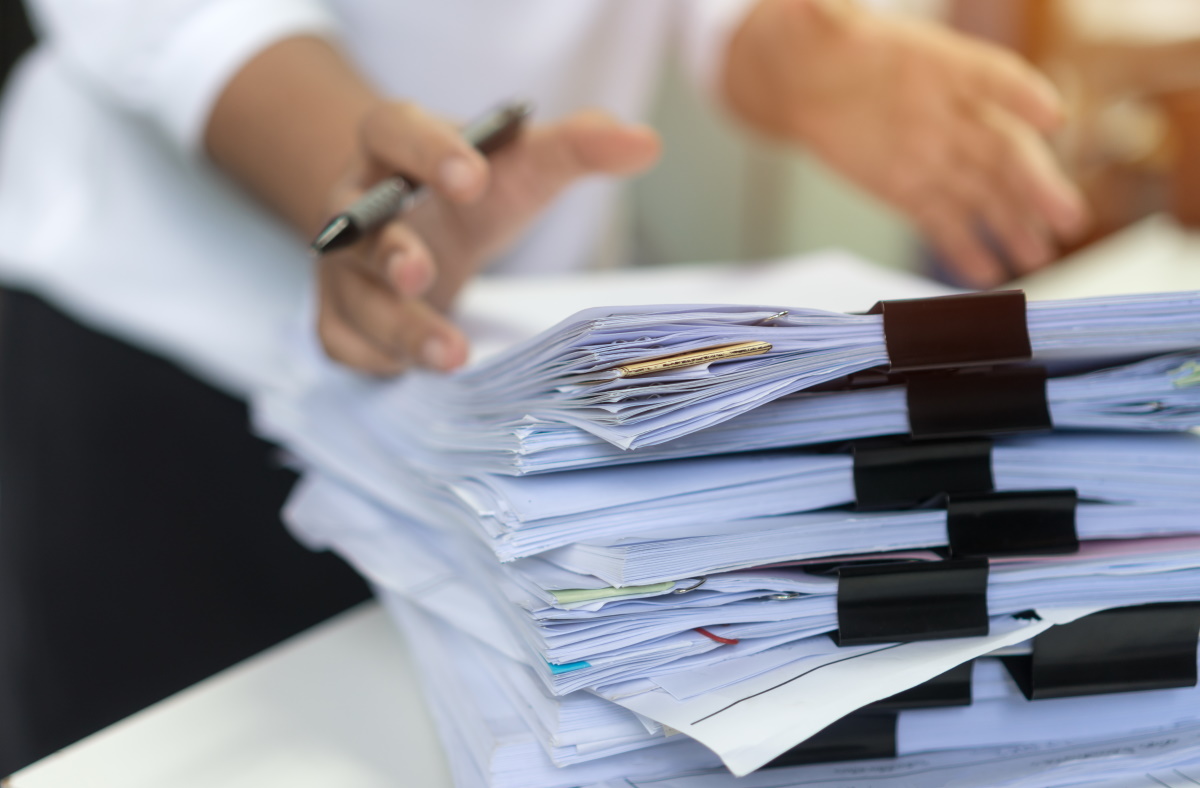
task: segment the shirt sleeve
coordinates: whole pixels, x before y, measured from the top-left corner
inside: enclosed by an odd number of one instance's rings
[[[145,116],[183,149],[190,152],[200,149],[209,113],[226,83],[250,58],[278,40],[301,34],[331,36],[336,26],[332,15],[320,0],[26,0],[44,44],[77,76],[123,110]]]
[[[684,0],[681,23],[681,52],[684,68],[694,82],[705,95],[715,98],[719,96],[719,81],[728,45],[733,35],[757,0]]]

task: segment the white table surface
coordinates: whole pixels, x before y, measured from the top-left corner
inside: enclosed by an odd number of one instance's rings
[[[408,653],[397,630],[376,603],[366,603],[104,730],[8,778],[4,788],[362,788],[449,788],[452,783]]]
[[[1186,232],[1164,216],[1153,216],[1096,245],[1083,250],[1054,266],[1005,286],[1023,288],[1030,297],[1038,300],[1082,297],[1125,293],[1200,290],[1200,232]]]
[[[4,788],[266,788],[277,786],[292,788],[449,788],[452,783],[410,659],[401,638],[378,606],[371,602],[172,697],[19,772],[4,782]],[[1035,298],[1054,298],[1140,291],[1200,289],[1200,235],[1185,233],[1163,218],[1152,218],[1056,267],[1016,283]],[[729,300],[741,300],[746,293],[733,292]],[[663,277],[649,273],[647,285]],[[798,300],[776,294],[775,301]]]

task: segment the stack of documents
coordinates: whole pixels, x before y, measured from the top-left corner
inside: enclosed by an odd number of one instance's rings
[[[583,688],[598,690],[612,683],[663,676],[800,641],[808,654],[842,657],[847,653],[826,638],[812,638],[837,628],[837,579],[792,566],[773,566],[615,589],[592,577],[567,571],[538,556],[500,565],[473,540],[444,529],[430,528],[369,501],[327,478],[310,474],[288,507],[289,522],[308,544],[335,547],[375,584],[412,598],[469,633],[488,631],[485,641],[532,665],[548,691],[562,695]],[[1200,598],[1200,534],[1173,538],[1088,542],[1080,552],[1060,558],[994,560],[988,580],[988,614],[999,621],[1026,610],[1053,607],[1098,608]],[[936,560],[937,554],[913,552],[888,557]],[[739,641],[734,648],[711,637]],[[1191,530],[1200,531],[1193,515]]]
[[[392,418],[413,424],[412,404],[425,403],[423,416],[435,404],[441,413],[479,430],[499,430],[526,419],[576,426],[626,450],[660,444],[722,422],[784,396],[889,363],[881,317],[785,307],[694,306],[601,308],[585,311],[487,361],[451,378],[417,374],[393,391]],[[1200,347],[1199,293],[1125,296],[1029,304],[1028,329],[1034,359],[1070,368],[1090,359],[1139,357]],[[621,371],[636,364],[707,349],[757,343],[770,346],[767,351],[631,376]]]
[[[476,419],[446,412],[436,395],[414,392],[453,385],[449,381],[414,375],[414,381],[395,388],[369,416],[388,427],[385,439],[395,435],[409,453],[414,445],[427,452],[430,461],[477,472],[516,475],[815,444],[905,433],[909,428],[904,386],[892,385],[841,391],[805,392],[783,396],[699,432],[630,452],[581,426],[562,420],[525,415],[504,421]],[[1047,380],[1047,400],[1054,424],[1059,428],[1142,431],[1181,431],[1200,421],[1196,396],[1189,388],[1200,384],[1200,353],[1166,353],[1133,363],[1113,365],[1093,372],[1066,375]],[[402,398],[404,411],[396,407],[391,397]]]
[[[901,786],[957,785],[1046,787],[1051,786],[1105,784],[1117,777],[1131,780],[1119,784],[1160,788],[1163,783],[1132,781],[1160,770],[1176,781],[1200,778],[1200,692],[1191,687],[1104,697],[1063,698],[1031,704],[1015,689],[998,660],[985,658],[970,664],[973,697],[970,706],[903,710],[896,721],[897,758],[847,765],[772,767],[737,781],[735,786],[845,786],[847,777],[871,775],[870,785]],[[404,627],[428,685],[437,723],[459,786],[570,788],[600,782],[612,788],[671,785],[683,788],[732,788],[735,784],[711,751],[689,738],[650,730],[635,714],[581,692],[557,702],[542,695],[526,668],[439,621],[398,595],[384,594],[381,598]],[[1126,755],[1113,764],[1115,751]]]
[[[460,786],[722,788],[737,786],[847,785],[847,775],[870,775],[870,785],[1098,785],[1166,772],[1200,781],[1200,692],[1195,685],[1200,615],[1200,436],[1187,431],[1200,425],[1200,292],[1022,304],[1029,353],[963,368],[900,369],[894,316],[769,306],[681,305],[590,309],[449,377],[415,374],[387,384],[321,368],[302,389],[259,410],[260,425],[289,448],[307,470],[285,512],[290,528],[308,545],[336,550],[367,577],[410,640]],[[979,430],[972,396],[984,380],[1023,401],[996,429]],[[923,434],[929,387],[952,386],[932,411],[939,435]],[[947,429],[940,410],[968,413]]]

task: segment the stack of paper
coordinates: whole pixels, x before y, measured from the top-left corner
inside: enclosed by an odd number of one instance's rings
[[[1200,693],[1194,687],[1105,697],[1067,698],[1030,704],[1017,691],[996,659],[980,659],[973,666],[971,706],[901,711],[897,723],[898,759],[845,765],[770,768],[736,782],[736,786],[845,786],[847,777],[871,775],[870,785],[1018,785],[1036,787],[1101,784],[1116,778],[1135,778],[1161,769],[1175,780],[1200,778]],[[649,730],[634,714],[583,692],[557,703],[543,696],[527,669],[439,621],[396,594],[381,596],[410,636],[413,651],[424,673],[441,735],[454,757],[450,759],[458,785],[566,788],[602,781],[612,788],[671,785],[683,788],[729,788],[734,784],[713,753],[689,738]],[[572,727],[560,720],[567,714],[583,723]],[[1121,785],[1162,786],[1132,781]],[[1126,756],[1113,764],[1115,751]],[[539,743],[556,742],[549,750]]]
[[[626,450],[663,443],[719,423],[781,397],[888,363],[881,317],[772,306],[761,307],[694,305],[589,310],[454,377],[415,375],[393,391],[392,418],[412,423],[410,404],[425,403],[424,412],[434,405],[453,422],[465,422],[480,430],[501,429],[524,418],[576,426]],[[1140,357],[1200,347],[1200,327],[1196,323],[1200,293],[1125,296],[1029,304],[1028,327],[1035,360],[1072,365],[1098,358]],[[622,377],[620,366],[708,348],[760,341],[771,347],[764,353],[632,377]]]
[[[880,317],[781,307],[681,306],[591,309],[450,378],[416,374],[390,385],[324,369],[297,394],[263,408],[260,423],[303,461],[307,473],[288,506],[287,520],[301,540],[338,551],[371,581],[412,642],[460,785],[732,788],[731,772],[756,785],[845,785],[845,767],[793,763],[889,754],[855,766],[875,784],[1088,785],[1170,769],[1200,778],[1200,695],[1177,681],[1160,689],[1029,701],[995,655],[1029,665],[1048,658],[1050,632],[1080,631],[1103,610],[1200,610],[1200,437],[1185,431],[1200,424],[1200,293],[1179,293],[1029,304],[1026,322],[1034,359],[1049,375],[1040,391],[1054,432],[904,443],[844,441],[909,433],[912,418],[911,377],[870,384],[849,376],[889,364],[889,346]],[[965,584],[949,598],[970,608],[970,626],[901,637],[887,627],[856,640],[851,597],[877,581],[932,575],[934,584],[893,609],[904,620],[945,582]],[[867,506],[873,451],[927,452],[930,446],[949,447],[932,477],[918,459],[900,462],[906,500]],[[922,692],[974,660],[968,704],[912,709],[897,693]],[[963,528],[1014,505],[1013,528],[980,558]],[[1071,538],[1046,545],[1037,540],[1067,522]],[[1194,682],[1197,632],[1192,631],[1188,659]],[[969,464],[966,482],[943,483]],[[1119,746],[1120,757],[1094,757]]]
[[[368,417],[389,426],[384,438],[398,437],[403,451],[412,452],[414,445],[428,453],[429,461],[476,472],[521,475],[618,464],[805,445],[908,432],[904,386],[894,385],[852,390],[790,394],[693,434],[630,452],[579,426],[563,421],[527,415],[504,422],[451,417],[435,395],[409,394],[401,385]],[[1173,353],[1089,372],[1053,378],[1047,382],[1047,399],[1054,424],[1059,428],[1146,431],[1181,431],[1200,421],[1196,396],[1189,389],[1200,384],[1200,353]],[[415,388],[450,385],[442,379],[410,384]],[[406,418],[401,418],[390,396],[403,397]]]

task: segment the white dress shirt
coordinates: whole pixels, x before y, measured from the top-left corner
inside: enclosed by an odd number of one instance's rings
[[[174,360],[215,384],[241,396],[270,385],[282,374],[281,336],[310,296],[311,264],[304,242],[208,163],[201,148],[209,111],[226,82],[249,58],[273,42],[298,33],[336,37],[380,90],[463,120],[510,97],[528,98],[547,120],[586,106],[601,106],[629,121],[644,117],[666,52],[674,42],[700,83],[712,80],[729,33],[752,0],[424,0],[33,0],[30,5],[42,42],[14,75],[0,118],[0,282],[37,292],[86,323]],[[572,187],[497,268],[506,270],[561,272],[586,265],[608,220],[614,184],[596,179]]]

